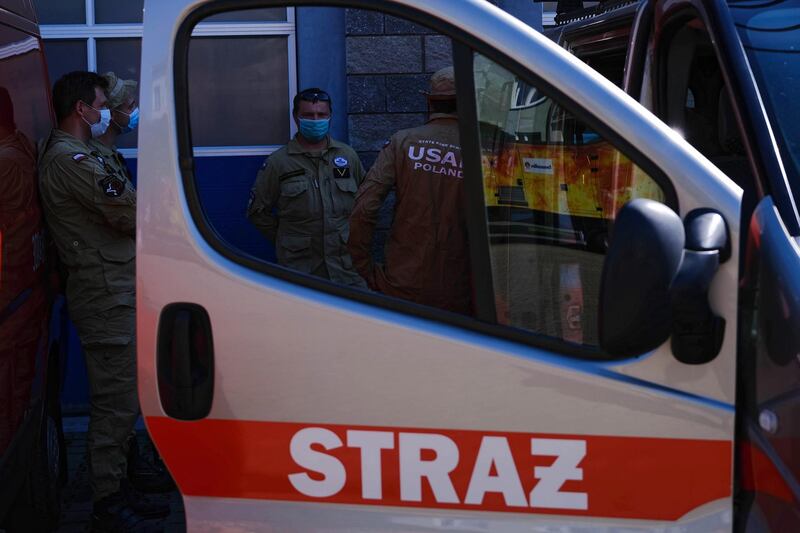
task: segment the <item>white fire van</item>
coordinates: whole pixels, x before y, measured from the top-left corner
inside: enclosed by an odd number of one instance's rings
[[[138,353],[140,401],[148,428],[184,497],[188,531],[791,531],[800,529],[800,369],[800,224],[795,199],[800,189],[797,115],[756,80],[735,90],[752,101],[748,116],[727,114],[733,128],[754,122],[764,126],[744,143],[740,165],[755,165],[756,186],[747,192],[678,132],[653,114],[661,96],[646,86],[634,99],[575,55],[582,34],[575,26],[569,46],[561,46],[484,0],[150,0],[145,3],[138,169]],[[399,120],[408,128],[424,123],[424,113],[398,112],[396,105],[443,64],[455,68],[460,146],[454,146],[463,175],[463,213],[469,237],[472,314],[458,314],[296,272],[238,244],[250,185],[255,179],[206,162],[201,137],[225,129],[239,133],[253,118],[266,129],[283,124],[287,143],[292,121],[287,107],[270,114],[256,90],[244,103],[229,88],[257,82],[296,88],[296,52],[325,54],[330,29],[321,23],[311,39],[257,48],[314,11],[345,14],[347,65],[319,75],[346,77],[348,90],[370,87],[373,100],[333,102],[332,112],[348,114],[349,141],[365,162],[379,152]],[[277,14],[280,29],[226,42],[239,52],[220,62],[210,43],[218,23],[256,12]],[[288,174],[279,194],[284,209],[331,191],[300,172]],[[742,68],[752,67],[724,2],[685,1],[720,9],[724,45]],[[682,55],[658,56],[645,32],[637,37],[642,67],[666,77]],[[696,122],[702,95],[685,92],[676,77],[670,113]],[[798,95],[796,50],[774,60],[786,61],[784,91]],[[780,17],[798,22],[797,2],[785,2]],[[287,58],[282,75],[264,75],[266,66]],[[645,2],[661,12],[681,1]],[[775,16],[767,14],[750,26],[768,28]]]

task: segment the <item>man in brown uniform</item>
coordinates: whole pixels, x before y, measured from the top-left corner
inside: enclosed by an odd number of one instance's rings
[[[302,91],[295,96],[293,103],[293,114],[299,133],[285,146],[268,157],[258,174],[252,189],[246,213],[247,217],[275,247],[279,264],[298,271],[315,275],[338,283],[366,289],[364,282],[355,271],[347,247],[349,228],[348,222],[358,185],[362,182],[364,171],[358,156],[352,148],[331,138],[328,132],[332,109],[331,96],[319,89],[313,88]]]
[[[424,126],[396,132],[385,145],[358,192],[350,223],[349,249],[357,270],[372,289],[415,302],[465,314],[472,314],[470,266],[465,216],[461,151],[459,140],[454,76],[452,66],[433,73],[428,99],[431,112],[429,121]],[[397,187],[394,218],[387,244],[385,265],[374,264],[370,251],[378,211],[391,187]]]
[[[111,116],[106,103],[107,81],[93,72],[72,72],[59,79],[54,86],[53,99],[59,126],[50,133],[39,159],[40,189],[45,218],[67,272],[66,293],[70,316],[76,327],[83,347],[90,385],[91,403],[89,429],[87,438],[91,487],[94,501],[92,520],[92,531],[128,531],[141,525],[148,506],[137,508],[141,502],[121,484],[126,472],[126,440],[133,429],[139,410],[136,385],[135,304],[135,251],[136,195],[131,182],[87,144],[90,139],[102,135],[109,125]]]

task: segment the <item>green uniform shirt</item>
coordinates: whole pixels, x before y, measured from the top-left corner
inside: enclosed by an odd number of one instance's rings
[[[327,147],[320,152],[310,153],[295,139],[269,157],[259,172],[252,189],[247,209],[247,217],[275,246],[279,264],[305,273],[309,273],[351,286],[366,287],[365,283],[354,270],[347,246],[349,235],[349,219],[357,189],[363,179],[364,171],[359,158],[352,148],[329,137]]]
[[[40,192],[46,221],[54,239],[61,259],[68,272],[66,292],[71,317],[75,320],[94,315],[120,305],[135,306],[135,233],[136,205],[135,190],[129,179],[95,150],[80,140],[59,129],[54,129],[45,143],[39,159]]]

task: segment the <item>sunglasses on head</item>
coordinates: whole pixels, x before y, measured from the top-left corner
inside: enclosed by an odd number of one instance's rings
[[[298,94],[298,100],[308,101],[314,103],[318,101],[328,102],[332,101],[330,97],[326,92],[319,90],[308,90],[302,92]]]

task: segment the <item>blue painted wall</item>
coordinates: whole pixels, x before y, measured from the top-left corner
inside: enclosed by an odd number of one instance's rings
[[[329,8],[296,8],[296,27],[298,90],[310,87],[318,87],[325,90],[331,95],[333,102],[332,137],[348,143],[346,59],[345,48],[345,9]]]

